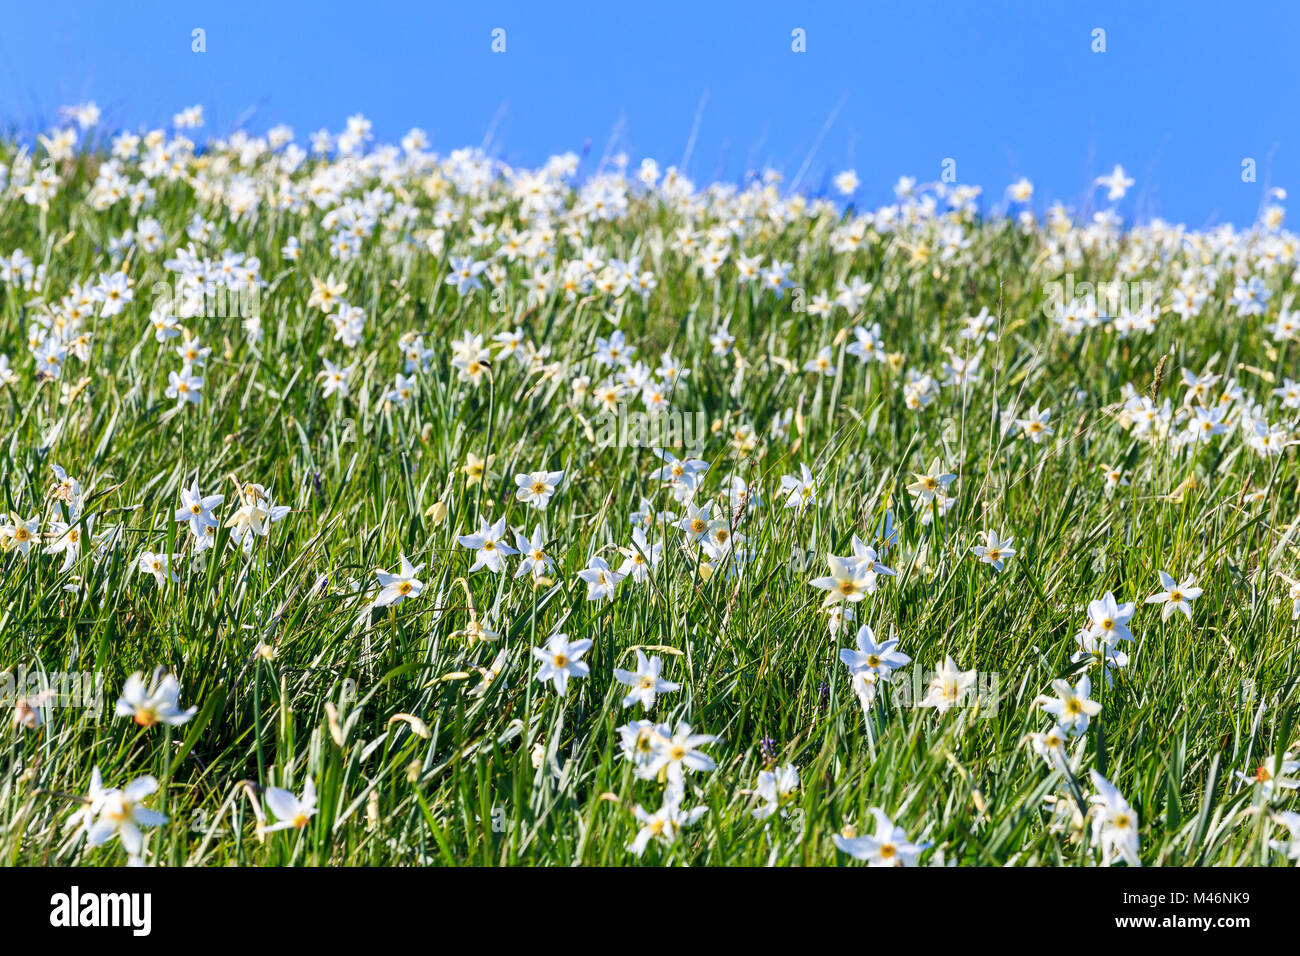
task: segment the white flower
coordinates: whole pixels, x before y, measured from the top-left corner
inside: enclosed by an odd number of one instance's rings
[[[150,727],[160,723],[176,726],[182,725],[191,719],[197,711],[197,707],[181,710],[178,701],[180,691],[178,679],[173,674],[166,674],[160,681],[156,672],[152,686],[147,689],[142,672],[135,672],[127,679],[121,695],[116,704],[116,715],[132,717],[137,724],[143,727]]]
[[[589,665],[580,659],[590,649],[593,643],[589,638],[570,642],[565,634],[557,633],[550,636],[544,646],[533,648],[533,656],[542,662],[534,677],[541,681],[552,681],[557,692],[562,696],[566,696],[569,679],[589,676]]]
[[[208,527],[215,527],[219,522],[213,513],[213,509],[220,506],[224,500],[224,495],[216,495],[202,496],[196,479],[191,488],[181,488],[181,497],[182,507],[176,510],[174,517],[176,522],[184,522],[189,524],[192,533],[200,539],[206,535]]]
[[[144,551],[137,560],[137,567],[140,572],[152,575],[155,579],[159,586],[164,586],[169,579],[173,582],[179,582],[179,576],[171,567],[173,559],[181,557],[178,555],[169,555],[165,553],[156,553]]]
[[[1088,606],[1091,633],[1111,647],[1115,647],[1122,640],[1133,640],[1133,636],[1127,625],[1135,611],[1135,605],[1130,602],[1120,605],[1109,590],[1101,599],[1090,602]]]
[[[840,657],[852,675],[864,671],[869,671],[881,680],[888,681],[894,669],[902,667],[911,662],[911,657],[896,650],[897,640],[890,640],[876,644],[874,631],[868,625],[863,625],[856,634],[857,651],[845,648],[840,651]]]
[[[1090,680],[1087,674],[1083,674],[1073,689],[1066,680],[1058,679],[1052,680],[1052,686],[1057,694],[1057,698],[1040,697],[1038,701],[1044,710],[1055,717],[1062,728],[1075,734],[1082,734],[1087,730],[1090,719],[1101,711],[1103,705],[1090,699]]]
[[[301,830],[318,811],[316,806],[317,796],[314,781],[309,778],[306,783],[303,796],[300,800],[290,791],[275,787],[267,787],[265,793],[267,806],[278,822],[262,826],[262,833],[292,828]]]
[[[1167,621],[1175,611],[1182,612],[1190,621],[1191,617],[1191,601],[1203,594],[1203,589],[1195,585],[1195,575],[1188,575],[1181,584],[1162,570],[1158,572],[1163,590],[1148,597],[1145,603],[1163,603],[1162,620]]]
[[[827,555],[830,572],[829,575],[816,578],[809,582],[811,586],[828,591],[823,607],[843,601],[858,602],[873,590],[870,574],[873,563],[865,563],[854,558]]]
[[[653,749],[652,759],[642,773],[645,778],[652,778],[664,772],[670,784],[682,787],[684,770],[695,772],[708,772],[716,767],[715,761],[697,748],[717,741],[716,736],[704,734],[694,734],[688,724],[680,721],[673,732],[665,724],[657,727],[652,741]]]
[[[373,607],[397,606],[407,599],[419,597],[425,585],[416,577],[425,564],[413,566],[403,553],[400,557],[400,571],[397,575],[380,570],[375,570],[380,589],[372,603]]]
[[[639,858],[653,838],[667,844],[674,843],[680,830],[695,823],[708,812],[708,806],[698,806],[686,811],[682,811],[683,790],[671,785],[665,789],[663,806],[652,815],[640,805],[635,806],[634,815],[641,826],[636,836],[627,849]]]
[[[1291,860],[1300,861],[1300,814],[1293,811],[1284,811],[1275,815],[1276,822],[1286,827],[1288,835],[1286,840],[1273,839],[1269,841],[1269,845],[1273,849],[1283,853]]]
[[[168,376],[168,386],[165,391],[166,397],[176,399],[179,404],[191,403],[198,404],[201,400],[201,389],[205,381],[200,377],[193,375],[190,366],[186,365],[178,372],[170,372]]]
[[[516,554],[516,550],[505,544],[506,520],[503,516],[492,524],[481,518],[479,530],[475,534],[458,536],[457,540],[462,546],[477,551],[475,560],[469,569],[469,573],[484,567],[493,573],[500,573],[503,569],[505,556]]]
[[[1029,734],[1029,741],[1035,752],[1045,760],[1052,769],[1061,769],[1067,766],[1066,746],[1068,739],[1067,732],[1058,723],[1046,732]]]
[[[1118,858],[1134,866],[1140,866],[1141,862],[1137,854],[1139,842],[1139,817],[1111,782],[1095,770],[1091,770],[1090,775],[1093,785],[1097,791],[1090,799],[1095,814],[1092,826],[1093,843],[1101,847],[1102,865],[1108,866]]]
[[[800,784],[798,770],[794,765],[789,763],[775,771],[761,771],[759,775],[755,795],[763,803],[752,811],[755,818],[762,820],[768,818],[780,810],[781,806],[795,796]]]
[[[618,573],[626,577],[630,576],[635,583],[643,583],[649,579],[650,570],[659,564],[663,546],[661,542],[650,543],[641,527],[633,529],[631,547],[618,549],[625,555],[623,564],[618,568]]]
[[[784,507],[793,509],[800,514],[807,505],[819,505],[817,482],[807,465],[800,464],[800,476],[788,475],[783,476],[780,480],[781,493],[785,496]]]
[[[545,550],[546,539],[541,524],[533,530],[531,539],[518,530],[514,531],[518,553],[521,555],[521,562],[514,576],[518,578],[530,573],[536,581],[551,571],[554,565],[554,561]]]
[[[69,817],[65,825],[70,829],[75,830],[77,834],[89,832],[100,812],[107,797],[117,790],[103,787],[101,771],[96,765],[92,770],[90,785],[88,793],[76,810]]]
[[[916,844],[909,841],[904,830],[896,826],[882,809],[873,807],[870,811],[876,822],[874,835],[852,836],[836,834],[832,838],[837,848],[855,858],[866,861],[870,867],[899,867],[916,865],[918,857],[930,844]]]
[[[925,707],[933,707],[941,714],[963,702],[969,689],[976,683],[977,672],[973,670],[961,672],[950,655],[946,657],[929,682],[927,693],[918,706]]]
[[[1016,555],[1016,550],[1010,547],[1014,537],[1001,539],[996,531],[990,530],[982,533],[983,545],[973,546],[970,551],[982,562],[989,563],[996,571],[1001,572],[1004,568],[1005,561]]]
[[[628,707],[639,701],[645,710],[650,711],[654,706],[657,694],[679,690],[681,685],[661,678],[662,662],[658,655],[647,659],[643,651],[638,648],[636,652],[637,660],[637,667],[635,671],[615,669],[612,674],[617,681],[631,688],[624,698],[623,706]]]
[[[144,806],[141,801],[157,790],[158,784],[153,776],[145,776],[136,779],[121,790],[112,790],[104,793],[96,822],[89,828],[88,841],[91,846],[101,846],[117,835],[129,854],[139,856],[143,845],[143,836],[139,828],[143,826],[157,826],[167,822],[168,816]]]
[[[1128,188],[1134,185],[1135,180],[1126,176],[1123,166],[1117,164],[1109,175],[1097,177],[1096,184],[1108,187],[1108,200],[1115,201],[1123,198]]]
[[[541,510],[545,509],[565,475],[564,471],[549,472],[543,471],[515,475],[515,481],[518,488],[516,494],[517,500],[531,505]]]
[[[616,585],[626,576],[610,569],[604,559],[594,554],[586,568],[578,572],[579,578],[586,582],[588,587],[587,600],[591,601],[612,600]]]

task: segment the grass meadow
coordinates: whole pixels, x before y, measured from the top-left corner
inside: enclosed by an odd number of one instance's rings
[[[435,154],[417,129],[393,146],[374,142],[364,118],[299,143],[288,130],[209,138],[193,108],[165,129],[109,135],[84,106],[35,142],[0,141],[0,688],[11,716],[0,728],[0,860],[15,865],[1288,865],[1300,855],[1297,785],[1297,422],[1298,243],[1277,197],[1247,230],[1124,222],[1112,208],[1133,182],[1117,167],[1088,198],[1064,206],[1022,181],[1007,189],[901,179],[888,206],[860,209],[849,173],[808,194],[763,171],[737,184],[704,184],[640,158],[558,155],[540,169],[514,169],[471,149]]]

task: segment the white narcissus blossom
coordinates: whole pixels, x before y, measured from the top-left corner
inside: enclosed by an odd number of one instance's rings
[[[88,829],[88,843],[92,846],[104,845],[116,835],[129,854],[139,856],[143,845],[143,835],[140,828],[158,826],[168,822],[168,816],[143,805],[143,801],[158,789],[158,783],[153,776],[145,776],[136,779],[120,790],[114,789],[102,793],[99,800],[99,809],[95,821]]]
[[[1181,583],[1161,569],[1158,573],[1163,590],[1149,596],[1146,600],[1147,604],[1157,603],[1162,604],[1162,620],[1167,621],[1176,611],[1181,613],[1191,621],[1191,601],[1202,595],[1203,590],[1196,585],[1195,575],[1189,575]]]
[[[856,859],[867,862],[869,867],[903,867],[916,865],[920,854],[931,845],[927,842],[919,844],[910,841],[904,829],[895,825],[885,811],[879,808],[873,808],[869,811],[875,821],[875,832],[869,835],[844,834],[840,833],[834,834],[833,841],[838,849]]]
[[[641,775],[649,779],[664,774],[671,785],[683,786],[684,772],[709,772],[716,768],[716,762],[699,748],[716,742],[718,738],[712,735],[694,733],[689,725],[679,721],[674,730],[665,725],[656,726],[652,739],[652,756]]]
[[[150,727],[160,723],[177,726],[187,723],[197,712],[197,706],[182,710],[179,705],[180,688],[178,679],[172,674],[155,674],[151,686],[147,686],[142,672],[136,672],[127,679],[121,695],[116,704],[116,715],[130,717],[141,727]]]
[[[762,803],[752,811],[756,819],[767,819],[779,811],[783,805],[793,799],[800,785],[798,770],[794,765],[789,763],[774,771],[760,771],[755,796]]]
[[[981,562],[990,564],[997,572],[1003,571],[1005,562],[1016,555],[1017,551],[1010,546],[1015,538],[1009,536],[1003,540],[995,530],[982,531],[983,544],[971,547],[971,552]]]
[[[517,487],[516,496],[518,500],[544,511],[555,493],[557,487],[565,477],[565,472],[562,470],[553,472],[539,471],[516,475],[515,480]]]
[[[567,694],[568,685],[570,678],[583,678],[589,675],[589,665],[580,659],[590,649],[593,643],[590,639],[570,641],[564,633],[557,633],[550,636],[544,646],[533,648],[533,656],[542,663],[535,675],[536,679],[545,682],[550,680],[561,697]]]
[[[685,811],[682,807],[684,795],[681,787],[670,785],[665,789],[663,806],[652,814],[638,804],[634,809],[634,815],[640,826],[636,836],[627,849],[637,857],[641,857],[652,840],[657,840],[666,845],[673,844],[681,830],[695,823],[708,812],[708,806],[697,806]]]
[[[586,568],[578,572],[578,577],[588,585],[587,600],[597,602],[604,600],[612,600],[617,584],[623,579],[624,575],[609,568],[608,564],[599,555],[593,555]]]
[[[1135,612],[1135,605],[1130,602],[1122,604],[1118,603],[1113,594],[1108,591],[1100,599],[1089,602],[1088,609],[1091,633],[1110,647],[1114,647],[1121,641],[1132,641],[1133,636],[1127,625]]]
[[[1139,849],[1139,817],[1119,791],[1109,780],[1094,769],[1090,771],[1090,777],[1097,792],[1089,799],[1092,804],[1092,840],[1101,850],[1102,864],[1107,866],[1119,859],[1133,866],[1140,866]]]
[[[841,659],[852,673],[866,670],[872,672],[881,679],[888,681],[892,675],[893,670],[902,667],[911,662],[911,657],[896,650],[899,641],[895,639],[877,643],[874,632],[868,625],[862,625],[856,636],[857,650],[844,649],[840,651]]]
[[[309,778],[306,783],[303,796],[300,800],[290,790],[274,787],[267,787],[265,795],[267,805],[277,822],[260,827],[263,833],[293,828],[300,830],[306,827],[312,817],[318,813],[316,788],[313,780]]]
[[[461,546],[476,551],[475,560],[469,568],[469,574],[483,567],[494,574],[500,574],[504,568],[504,558],[518,552],[506,543],[506,520],[503,516],[494,523],[490,523],[481,518],[478,531],[472,534],[458,536],[457,541]]]
[[[425,564],[412,565],[403,553],[400,557],[400,571],[395,574],[380,570],[375,571],[380,589],[372,603],[374,607],[397,606],[409,599],[414,599],[422,593],[424,585],[417,577]]]
[[[1043,710],[1055,717],[1061,727],[1077,735],[1086,732],[1090,719],[1100,713],[1102,707],[1101,703],[1090,699],[1090,680],[1087,674],[1083,674],[1073,688],[1066,680],[1057,679],[1052,681],[1052,686],[1057,694],[1056,698],[1040,697],[1038,701]]]
[[[639,702],[646,711],[653,709],[658,694],[679,690],[681,685],[661,678],[662,662],[658,656],[648,658],[639,647],[636,651],[637,666],[634,672],[615,668],[613,673],[614,679],[630,688],[623,700],[623,706],[627,707]]]
[[[951,656],[945,656],[944,660],[931,678],[926,695],[919,703],[919,707],[932,707],[942,714],[952,707],[964,704],[971,688],[976,684],[977,674],[975,670],[961,672]]]

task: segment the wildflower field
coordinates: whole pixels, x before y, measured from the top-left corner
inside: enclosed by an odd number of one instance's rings
[[[1134,182],[1119,166],[1067,206],[1021,182],[988,188],[902,178],[885,207],[860,208],[852,170],[807,190],[762,171],[737,184],[698,183],[641,157],[559,155],[539,169],[513,168],[474,149],[434,154],[420,129],[387,146],[355,115],[339,133],[207,136],[200,107],[182,110],[169,128],[108,134],[89,103],[35,140],[0,140],[0,686],[10,718],[0,725],[0,856],[6,864],[182,865],[663,864],[732,865],[1283,865],[1300,858],[1296,619],[1300,611],[1297,473],[1300,240],[1285,229],[1280,189],[1248,230],[1125,222],[1113,209]]]

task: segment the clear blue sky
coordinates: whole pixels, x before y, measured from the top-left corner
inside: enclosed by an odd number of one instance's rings
[[[862,177],[861,201],[882,202],[901,173],[936,180],[944,157],[956,159],[958,181],[984,185],[988,197],[1022,174],[1036,183],[1038,207],[1049,196],[1079,204],[1093,178],[1120,162],[1138,182],[1120,208],[1129,218],[1159,215],[1194,226],[1252,222],[1270,184],[1300,192],[1300,3],[1185,2],[853,3],[690,2],[561,3],[313,2],[55,2],[8,3],[0,36],[0,121],[25,128],[54,118],[58,106],[93,97],[114,127],[165,123],[182,105],[205,104],[211,133],[289,123],[301,139],[321,125],[337,130],[353,111],[369,115],[380,138],[396,141],[412,124],[428,129],[437,150],[489,142],[494,153],[513,163],[531,163],[590,142],[594,160],[608,149],[680,162],[702,103],[702,114],[687,171],[697,179],[732,178],[769,163],[792,178],[816,146],[805,184],[819,190],[833,172],[852,165]],[[205,28],[207,53],[191,53],[191,28]],[[507,53],[491,53],[491,30],[506,30]],[[1257,160],[1258,182],[1241,182],[1244,157]],[[805,29],[807,53],[791,52],[791,30]],[[1106,29],[1106,53],[1091,52],[1091,30]],[[817,142],[829,116],[842,104],[828,132]]]

